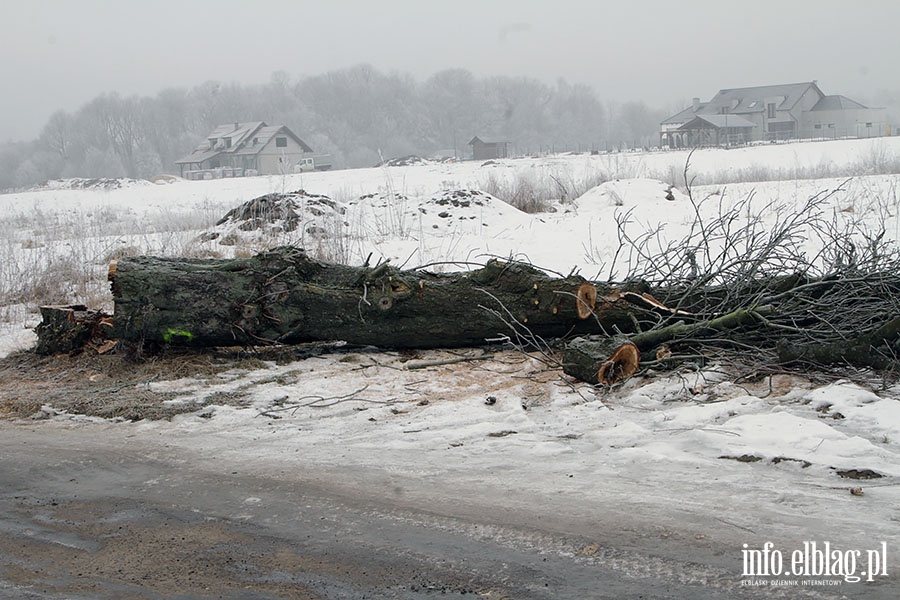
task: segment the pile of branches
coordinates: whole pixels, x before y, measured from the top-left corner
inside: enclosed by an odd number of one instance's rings
[[[610,267],[610,280],[623,265],[627,283],[643,285],[646,306],[634,312],[633,329],[569,343],[564,365],[568,373],[585,380],[611,384],[632,373],[640,364],[667,369],[690,359],[730,362],[758,375],[796,366],[820,370],[841,365],[893,373],[900,371],[900,254],[894,242],[885,241],[884,212],[876,231],[864,225],[860,216],[834,209],[835,196],[844,186],[814,196],[793,207],[773,202],[754,209],[752,193],[732,206],[726,204],[723,193],[697,199],[688,185],[687,194],[696,216],[686,237],[666,242],[662,227],[631,236],[632,213],[617,215],[619,248]],[[705,218],[709,202],[719,202],[715,218]]]

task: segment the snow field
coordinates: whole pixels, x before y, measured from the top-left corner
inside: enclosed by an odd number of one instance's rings
[[[502,508],[512,511],[528,497],[584,517],[587,532],[600,510],[657,522],[661,532],[676,529],[749,543],[781,540],[792,547],[805,540],[829,540],[844,547],[874,548],[874,541],[889,540],[890,572],[898,566],[897,527],[900,517],[900,389],[839,382],[819,386],[790,375],[738,386],[713,368],[674,376],[634,378],[618,389],[604,392],[570,381],[531,358],[505,350],[494,359],[410,370],[408,357],[393,353],[348,353],[225,373],[218,377],[149,382],[149,391],[173,391],[198,410],[166,422],[102,423],[66,414],[54,418],[73,427],[124,427],[138,435],[158,435],[211,461],[224,453],[259,469],[317,468],[326,473],[351,465],[371,470],[372,478],[410,495],[436,493],[451,484],[461,491],[494,494]],[[105,280],[106,263],[120,252],[233,256],[298,238],[254,239],[251,232],[231,246],[196,239],[232,208],[264,194],[299,190],[326,195],[343,207],[336,230],[299,231],[299,242],[324,256],[360,265],[367,257],[409,267],[437,262],[434,269],[455,270],[494,256],[526,259],[543,268],[603,279],[621,277],[623,266],[610,264],[618,246],[616,215],[628,211],[634,232],[659,230],[659,246],[685,237],[696,218],[680,177],[688,153],[668,153],[562,156],[505,160],[492,164],[446,163],[270,177],[162,184],[134,183],[112,190],[49,189],[0,196],[1,356],[33,344],[34,303],[14,293],[31,274],[54,273],[60,300],[110,306]],[[795,209],[816,194],[831,192],[824,215],[840,226],[884,228],[886,241],[900,238],[898,175],[871,174],[879,156],[900,152],[900,137],[699,151],[690,156],[690,172],[698,174],[693,197],[704,198],[705,219],[740,203],[749,212],[774,204]],[[578,196],[552,202],[553,212],[527,214],[482,191],[488,178],[500,183],[527,176],[539,181],[552,176],[576,185],[598,175],[607,180]],[[731,183],[755,174],[790,176],[817,172],[840,177]],[[838,476],[838,471],[878,474],[881,478],[856,480]],[[434,350],[411,360],[452,357]],[[812,235],[805,241],[811,254],[821,251]],[[775,211],[759,214],[771,224],[780,218]]]

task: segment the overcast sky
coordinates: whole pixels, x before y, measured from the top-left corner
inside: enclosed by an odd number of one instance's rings
[[[817,80],[824,93],[839,93],[865,101],[879,90],[900,90],[900,4],[894,0],[756,0],[750,3],[721,0],[374,0],[2,0],[0,27],[0,140],[35,138],[54,110],[73,112],[100,93],[152,95],[167,87],[188,87],[210,80],[262,83],[280,69],[294,79],[366,62],[381,70],[407,72],[422,80],[441,69],[461,67],[479,76],[498,74],[533,77],[551,83],[561,77],[572,83],[590,83],[603,100],[641,100],[654,107],[672,109],[696,96],[706,100],[722,88]]]

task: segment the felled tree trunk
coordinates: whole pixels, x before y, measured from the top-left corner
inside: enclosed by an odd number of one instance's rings
[[[900,337],[900,318],[894,318],[875,330],[840,343],[823,344],[780,342],[776,347],[780,361],[787,363],[803,362],[815,364],[849,364],[880,369],[886,369],[892,366],[896,366],[898,345],[897,341]],[[889,345],[887,351],[878,352],[878,349]]]
[[[565,373],[587,383],[611,385],[629,377],[636,372],[640,364],[640,351],[634,343],[616,338],[591,339],[578,337],[568,343],[564,352],[563,369]]]
[[[284,248],[246,259],[171,259],[148,257],[125,258],[110,266],[110,275],[115,303],[115,337],[143,348],[159,344],[210,346],[341,340],[354,344],[394,348],[456,347],[483,344],[488,339],[511,335],[511,325],[526,328],[532,335],[546,337],[595,333],[615,327],[628,332],[634,326],[629,304],[601,300],[606,291],[577,276],[556,278],[523,263],[494,261],[472,272],[441,274],[394,268],[385,263],[373,268],[341,266],[313,260],[298,249]]]
[[[567,344],[563,361],[564,372],[583,381],[611,385],[633,374],[639,366],[642,354],[653,353],[654,358],[663,358],[666,351],[666,343],[681,338],[703,338],[725,332],[757,326],[771,311],[771,307],[760,307],[755,310],[741,309],[711,319],[688,322],[681,320],[669,325],[630,336],[627,340],[605,338],[601,339],[577,338]],[[677,316],[677,311],[670,311],[670,315]],[[659,304],[655,306],[669,310]],[[689,315],[695,319],[697,315]]]
[[[785,329],[794,334],[804,331],[795,327],[773,325],[768,319],[778,315],[772,306],[767,305],[749,309],[740,309],[705,320],[681,321],[629,336],[576,338],[567,343],[563,358],[563,371],[578,379],[594,384],[611,385],[635,372],[642,358],[665,362],[670,358],[669,343],[681,343],[686,346],[703,346],[703,341],[719,336],[725,340],[738,337],[738,333],[756,332],[754,345],[743,343],[744,352],[761,352],[765,349],[775,353],[778,363],[784,365],[799,364],[822,366],[841,364],[879,369],[899,368],[897,357],[900,350],[900,318],[894,318],[869,331],[857,332],[856,336],[846,336],[842,341],[829,343],[798,341],[797,336],[784,336]]]

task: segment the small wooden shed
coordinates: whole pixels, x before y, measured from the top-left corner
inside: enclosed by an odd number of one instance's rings
[[[480,139],[477,135],[467,144],[473,147],[473,160],[485,160],[501,158],[508,158],[508,146],[509,142],[492,140],[490,141]]]

